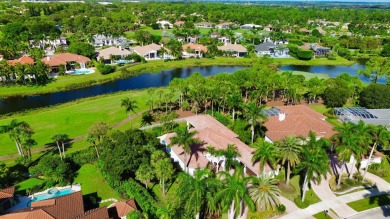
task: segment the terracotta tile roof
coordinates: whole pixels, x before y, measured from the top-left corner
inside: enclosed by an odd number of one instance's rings
[[[14,195],[15,187],[13,186],[11,187],[10,187],[3,189],[0,190],[0,200],[3,199],[8,198],[12,198]]]
[[[189,122],[194,128],[190,130],[196,130],[198,133],[194,137],[199,139],[202,143],[197,145],[192,145],[191,149],[193,153],[191,160],[189,155],[187,155],[187,159],[190,159],[188,165],[189,167],[194,168],[200,167],[201,168],[205,168],[209,162],[206,156],[206,151],[207,146],[212,146],[216,149],[223,150],[227,148],[228,144],[234,144],[237,148],[241,156],[236,158],[239,160],[253,172],[259,175],[260,169],[259,162],[252,162],[252,157],[255,149],[250,147],[238,139],[238,135],[229,129],[209,115],[197,115],[195,116],[187,117],[185,121]],[[184,162],[184,156],[183,149],[175,145],[171,147],[171,148],[180,159]],[[175,133],[168,133],[160,138],[170,145],[170,138],[176,135]],[[270,171],[273,169],[267,165],[266,167],[266,171]]]
[[[225,44],[227,45],[219,46],[218,45],[218,50],[227,51],[243,52],[247,52],[247,49],[243,46],[240,44]]]
[[[263,124],[267,129],[266,136],[272,140],[273,142],[278,141],[289,135],[307,137],[310,131],[314,132],[318,137],[323,137],[328,138],[332,136],[335,132],[332,125],[325,121],[326,117],[310,108],[306,106],[302,105],[298,105],[294,106],[285,106],[277,107],[280,109],[281,113],[285,113],[286,115],[284,120],[280,121],[278,116],[268,117],[268,121]]]
[[[208,51],[206,47],[204,45],[200,44],[197,44],[189,43],[182,46],[183,51],[186,51],[188,48],[189,46],[189,48],[197,51],[201,51],[206,52]]]
[[[108,219],[110,218],[108,212],[107,208],[106,207],[102,207],[102,208],[93,209],[89,211],[85,212],[85,214],[84,215],[77,218],[78,219]]]
[[[22,56],[21,58],[12,60],[7,60],[8,64],[13,66],[17,64],[18,63],[22,65],[24,65],[28,64],[33,65],[35,62],[35,60],[30,57],[26,55]]]
[[[120,202],[116,202],[114,206],[116,209],[117,213],[119,217],[123,217],[127,215],[128,213],[132,211],[137,210],[137,207],[135,202],[134,199],[130,199],[130,200]]]
[[[28,219],[54,219],[56,218],[52,216],[43,210],[41,209],[33,211],[25,218]]]
[[[86,63],[92,60],[88,59],[90,58],[81,55],[69,53],[60,53],[62,54],[57,54],[51,57],[46,57],[42,59],[41,60],[41,61],[50,66],[53,67],[53,66],[66,65],[67,62],[71,62]]]
[[[31,203],[31,207],[42,207],[55,205],[56,201],[56,199],[48,199],[46,200],[45,200],[34,202]]]

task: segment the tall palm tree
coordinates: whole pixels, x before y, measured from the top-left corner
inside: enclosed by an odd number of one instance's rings
[[[308,185],[310,181],[312,181],[315,176],[317,183],[321,183],[322,176],[326,176],[327,172],[330,172],[329,159],[325,149],[328,145],[326,141],[322,139],[318,140],[313,132],[309,132],[309,139],[306,144],[302,153],[302,159],[301,163],[296,166],[296,171],[304,171],[304,182],[302,188],[302,202],[304,202],[306,193],[308,189]]]
[[[352,145],[352,148],[354,159],[351,171],[349,178],[352,178],[354,173],[354,169],[356,165],[356,163],[360,163],[362,157],[367,153],[369,145],[371,144],[372,140],[372,138],[366,125],[363,121],[360,121],[355,125],[354,130],[354,135],[358,138],[356,144]]]
[[[301,140],[293,136],[288,136],[284,138],[283,138],[278,146],[278,149],[280,153],[279,160],[283,166],[287,163],[286,184],[287,185],[289,185],[290,178],[291,172],[291,168],[292,168],[299,164],[301,160],[300,155],[302,149]]]
[[[59,134],[55,134],[52,138],[52,140],[56,142],[60,155],[61,159],[65,158],[65,142],[70,139],[69,138],[67,134],[57,133]],[[60,145],[61,143],[62,148],[62,152],[61,150]]]
[[[243,166],[237,166],[233,175],[225,171],[219,172],[219,177],[223,184],[223,188],[218,191],[216,195],[216,200],[221,203],[221,204],[225,209],[229,209],[229,218],[234,218],[238,216],[238,215],[242,215],[244,208],[243,206],[245,205],[251,210],[255,210],[255,205],[248,192],[247,186],[252,177],[247,177],[242,174],[243,170]]]
[[[15,119],[14,119],[7,125],[0,126],[0,133],[8,133],[10,138],[15,141],[16,147],[18,152],[20,156],[24,156],[24,152],[23,151],[21,138],[23,134],[27,132],[28,133],[31,135],[32,133],[31,128],[28,123],[24,122],[25,121],[19,122]]]
[[[379,144],[384,148],[385,148],[389,147],[390,137],[390,133],[385,127],[381,126],[369,125],[368,128],[368,130],[373,140],[373,146],[372,146],[370,154],[368,158],[367,165],[364,172],[363,179],[364,179],[369,167],[369,166],[373,153],[378,145]]]
[[[125,97],[127,98],[122,99],[121,103],[121,107],[124,107],[127,114],[130,112],[132,112],[136,114],[135,109],[137,109],[138,108],[137,103],[136,101],[129,98],[129,97]]]
[[[170,138],[171,142],[171,145],[178,145],[178,146],[183,148],[184,152],[184,159],[185,171],[187,171],[188,167],[187,154],[190,154],[190,157],[192,154],[191,145],[198,143],[199,143],[199,140],[193,137],[198,133],[195,131],[191,131],[191,133],[187,127],[180,127],[175,130],[176,134],[177,135]]]
[[[255,178],[253,179],[249,187],[249,194],[256,205],[257,206],[257,210],[261,210],[261,211],[273,209],[280,204],[279,198],[276,196],[280,196],[280,191],[277,185],[276,184],[276,180],[269,176],[265,176],[267,177],[261,176],[263,177]]]
[[[262,139],[258,139],[256,142],[251,145],[251,147],[255,148],[255,151],[252,157],[252,161],[259,161],[260,163],[260,172],[262,168],[263,176],[264,177],[265,176],[266,168],[266,164],[268,164],[272,167],[274,168],[276,163],[279,156],[279,153],[275,145]]]
[[[241,156],[238,150],[236,145],[232,144],[228,144],[227,148],[224,150],[218,150],[217,153],[219,156],[223,156],[225,158],[224,163],[224,169],[225,171],[229,171],[232,167],[237,165],[238,163],[236,159],[236,158]]]
[[[254,139],[255,127],[258,122],[259,118],[260,119],[263,121],[267,121],[267,118],[263,111],[265,109],[265,105],[258,106],[256,103],[252,102],[244,106],[245,112],[245,117],[250,120],[251,126],[251,142],[253,145]]]

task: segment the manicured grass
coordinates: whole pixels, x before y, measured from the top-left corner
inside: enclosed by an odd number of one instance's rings
[[[327,214],[323,211],[320,212],[312,216],[315,218],[318,219],[332,219],[332,217]]]
[[[363,199],[348,203],[347,203],[350,207],[359,212],[362,211],[373,208],[390,204],[390,195],[386,194],[382,195],[381,195]]]
[[[320,79],[327,79],[330,77],[326,74],[316,74],[308,72],[300,71],[293,71],[293,75],[302,75],[304,76],[306,80],[310,80],[312,78],[316,77]]]
[[[30,178],[26,180],[21,182],[16,185],[16,192],[20,191],[22,192],[28,189],[30,189],[36,186],[38,186],[42,184],[43,182],[43,180],[36,178]]]
[[[82,190],[83,195],[94,193],[97,193],[97,196],[102,200],[108,199],[111,198],[115,198],[119,200],[122,200],[108,184],[95,165],[91,164],[84,164],[77,172],[77,176],[74,181],[76,183],[80,183]]]
[[[372,173],[380,177],[385,180],[389,183],[390,183],[390,172],[389,174],[390,166],[390,161],[388,157],[383,157],[382,160],[383,166],[375,170],[371,168],[368,169],[368,172]]]
[[[310,107],[316,111],[322,114],[325,114],[323,113],[328,112],[329,108],[328,108],[324,105],[311,105]]]
[[[280,64],[278,65],[311,65],[315,66],[326,65],[334,65],[332,66],[341,65],[351,65],[355,63],[352,61],[350,61],[341,57],[337,57],[337,59],[335,60],[330,60],[326,58],[319,58],[308,60],[298,60],[294,58],[281,58],[275,59],[275,62]]]
[[[0,119],[0,126],[10,123],[11,119],[16,119],[19,121],[24,121],[30,124],[35,133],[33,137],[37,142],[37,146],[34,148],[42,147],[47,144],[52,142],[51,137],[57,133],[66,133],[71,138],[87,134],[89,127],[98,121],[103,121],[111,125],[119,122],[127,117],[124,108],[121,107],[121,100],[126,97],[130,97],[137,101],[138,108],[138,112],[147,109],[146,102],[149,97],[145,89],[140,91],[122,92],[109,95],[105,95],[101,97],[89,98],[71,103],[65,104],[59,106],[33,111],[23,114],[15,115],[11,117]],[[8,134],[0,134],[0,156],[17,153],[17,152],[14,142],[9,138]],[[77,143],[72,148],[78,145]]]

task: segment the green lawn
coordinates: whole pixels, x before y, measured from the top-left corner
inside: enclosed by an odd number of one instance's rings
[[[42,185],[43,181],[43,180],[36,178],[30,178],[26,180],[21,182],[16,185],[16,192],[20,192],[24,194],[28,188],[29,189],[30,189],[36,186],[38,186]]]
[[[139,108],[138,111],[142,111],[148,108],[146,105],[146,101],[149,97],[145,89],[141,91],[131,91],[118,93],[95,98],[89,98],[71,103],[65,104],[59,106],[33,111],[23,114],[15,115],[11,117],[0,119],[0,125],[8,124],[12,119],[16,119],[19,121],[24,121],[30,124],[35,133],[33,137],[37,142],[37,147],[42,147],[48,143],[52,142],[50,138],[57,133],[67,133],[71,139],[72,138],[86,134],[90,126],[98,121],[104,121],[111,125],[119,122],[127,117],[124,109],[120,106],[122,98],[130,97],[136,100]],[[8,134],[0,134],[0,156],[17,153],[17,152],[14,142],[9,138]],[[76,143],[72,148],[73,148],[81,143]],[[85,143],[82,147],[86,147]]]
[[[311,78],[318,77],[320,79],[329,79],[329,76],[326,74],[316,74],[308,72],[300,71],[293,71],[293,75],[302,75],[304,76],[306,80],[310,80]]]
[[[312,216],[315,218],[318,219],[332,219],[332,217],[327,214],[326,215],[324,211],[322,211]]]
[[[315,66],[328,65],[335,65],[333,66],[340,65],[351,65],[355,63],[356,62],[350,61],[348,61],[348,60],[338,56],[336,60],[330,60],[326,58],[319,58],[308,60],[309,61],[303,60],[298,60],[294,58],[281,58],[275,59],[275,62],[279,63],[279,65],[311,65]]]
[[[347,203],[350,207],[359,212],[362,211],[373,208],[390,204],[390,195],[386,194],[378,196],[363,199],[348,203]]]
[[[91,164],[84,164],[77,172],[77,176],[74,181],[74,183],[80,183],[82,190],[83,195],[91,194],[96,192],[98,197],[102,200],[108,199],[111,198],[115,198],[119,200],[122,200],[108,184],[100,172],[96,167],[95,165]]]

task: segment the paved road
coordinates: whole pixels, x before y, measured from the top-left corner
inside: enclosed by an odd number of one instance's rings
[[[358,214],[347,219],[389,219],[390,217],[390,205],[386,205],[388,206],[384,206],[369,210],[366,211]]]

